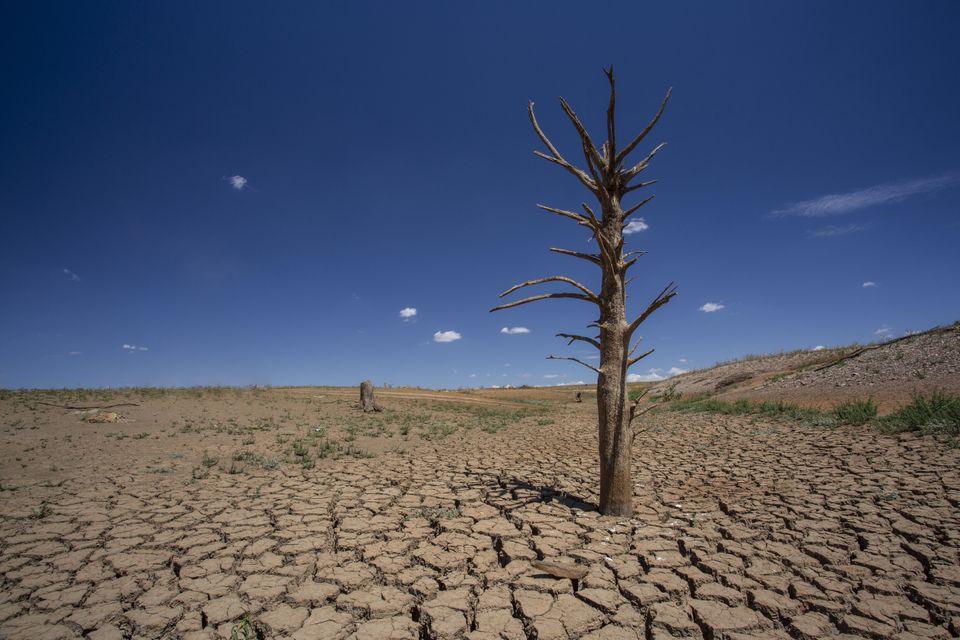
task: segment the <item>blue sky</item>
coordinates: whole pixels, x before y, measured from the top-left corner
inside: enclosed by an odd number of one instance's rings
[[[598,276],[586,263],[547,252],[549,246],[587,249],[585,231],[536,208],[536,203],[574,209],[588,194],[568,174],[532,155],[540,148],[525,116],[526,102],[534,99],[541,124],[568,157],[576,157],[574,135],[555,100],[563,94],[599,139],[607,94],[601,67],[616,65],[621,137],[644,126],[670,85],[674,96],[650,143],[668,142],[649,170],[657,199],[643,210],[647,228],[629,236],[628,247],[646,249],[629,290],[634,310],[674,280],[680,295],[646,322],[641,332],[656,352],[634,370],[647,378],[750,353],[868,341],[960,318],[957,276],[960,271],[960,74],[960,3],[932,2],[675,3],[479,3],[121,3],[7,3],[0,9],[3,100],[0,104],[0,387],[228,384],[355,384],[366,377],[381,383],[447,387],[592,381],[591,372],[572,362],[547,361],[547,354],[588,356],[553,335],[579,331],[593,318],[586,304],[559,299],[490,314],[500,292],[528,278],[562,274],[595,284]]]

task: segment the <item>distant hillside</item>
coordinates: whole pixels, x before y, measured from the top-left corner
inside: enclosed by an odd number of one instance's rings
[[[662,393],[671,388],[685,396],[712,395],[725,399],[782,400],[802,405],[826,407],[847,399],[872,397],[886,410],[909,400],[914,392],[928,393],[938,388],[960,394],[960,321],[953,324],[877,344],[754,356],[681,375],[654,385],[652,394]]]

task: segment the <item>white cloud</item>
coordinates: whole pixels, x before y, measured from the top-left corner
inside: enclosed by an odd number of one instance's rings
[[[450,330],[446,331],[441,331],[435,332],[433,336],[433,340],[438,343],[444,343],[453,342],[457,340],[461,340],[462,335],[455,331]]]
[[[817,345],[811,350],[813,351],[817,351],[824,350],[826,347],[823,345]]]
[[[520,334],[526,334],[531,333],[529,329],[525,327],[503,327],[499,333],[511,335]]]
[[[807,232],[809,237],[832,237],[844,235],[861,231],[867,229],[869,225],[854,224],[842,226],[830,225]]]
[[[671,367],[666,373],[666,375],[663,375],[663,370],[659,368],[652,368],[645,374],[627,374],[627,382],[652,382],[664,380],[687,372],[688,371],[677,367]]]
[[[399,315],[404,321],[408,321],[413,318],[417,315],[417,309],[412,307],[407,307],[400,310]]]
[[[874,334],[880,336],[889,336],[892,332],[892,328],[885,324],[884,324],[875,331]]]
[[[558,374],[545,374],[543,377],[546,379],[554,379],[560,377],[560,375]]]
[[[578,381],[562,382],[556,384],[555,386],[569,386],[582,385],[587,384],[587,383],[581,380]]]
[[[235,175],[227,178],[233,188],[239,191],[241,191],[248,187],[248,180],[244,177],[239,175]]]
[[[626,235],[645,231],[649,229],[649,225],[645,222],[644,218],[637,218],[630,221],[622,231]]]
[[[131,353],[137,351],[149,351],[148,347],[140,346],[124,343],[121,348]]]
[[[78,351],[72,351],[68,352],[69,357],[70,356],[77,356],[82,354],[82,352]]]
[[[80,277],[75,273],[70,270],[71,269],[64,268],[63,273],[72,281],[76,282],[80,282]]]
[[[726,306],[720,303],[707,302],[698,309],[707,313],[712,313],[724,309]]]
[[[872,281],[867,281],[862,284],[863,289],[864,288],[870,288],[879,286],[874,282]]]
[[[877,205],[898,202],[912,196],[934,192],[957,185],[960,181],[960,174],[944,175],[894,183],[887,183],[843,194],[832,194],[813,199],[790,204],[771,212],[770,217],[822,217],[838,215]]]
[[[627,382],[631,383],[638,382],[650,382],[664,380],[665,377],[657,373],[650,373],[646,374],[627,374]]]
[[[683,363],[687,363],[688,361],[688,359],[686,358],[681,358],[680,357],[679,362]]]

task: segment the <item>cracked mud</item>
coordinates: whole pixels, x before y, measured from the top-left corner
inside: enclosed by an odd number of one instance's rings
[[[229,638],[247,613],[256,638],[334,638],[606,639],[667,638],[948,638],[960,634],[960,454],[925,437],[880,435],[867,427],[827,429],[709,414],[650,414],[635,444],[635,517],[627,520],[600,516],[595,510],[597,473],[596,440],[591,404],[556,406],[545,420],[523,419],[494,433],[472,428],[358,459],[318,460],[316,465],[245,466],[242,472],[212,465],[206,477],[192,478],[204,449],[228,458],[231,445],[224,435],[185,434],[175,459],[154,403],[130,411],[137,423],[101,425],[43,421],[32,437],[48,439],[38,459],[59,461],[64,482],[51,482],[45,465],[33,481],[0,494],[0,639]],[[91,442],[109,430],[156,434],[113,444],[110,457],[96,457]],[[583,566],[583,579],[557,578],[530,565],[538,560]],[[347,416],[345,407],[301,398],[287,401],[315,416]],[[4,487],[16,484],[13,444],[22,432],[5,432]],[[418,401],[393,399],[390,412],[423,410]],[[7,406],[7,417],[23,414],[23,406]],[[155,464],[170,464],[169,474],[156,472]],[[70,429],[72,443],[55,435]]]

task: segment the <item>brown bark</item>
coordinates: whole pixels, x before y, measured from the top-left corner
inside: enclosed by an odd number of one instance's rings
[[[677,295],[673,285],[668,285],[632,322],[628,320],[626,305],[627,272],[645,252],[632,252],[625,255],[623,249],[623,231],[627,217],[652,200],[652,195],[624,212],[621,203],[623,197],[632,191],[652,185],[655,181],[642,182],[631,186],[630,181],[646,169],[653,157],[664,145],[659,145],[641,161],[627,170],[621,164],[658,122],[670,97],[669,90],[653,120],[619,152],[616,143],[615,110],[616,92],[612,67],[606,73],[610,86],[610,99],[607,111],[607,140],[598,150],[577,115],[564,99],[560,98],[561,106],[580,136],[587,172],[574,166],[563,157],[539,126],[530,102],[528,112],[532,127],[550,153],[535,151],[537,155],[564,168],[589,189],[597,201],[601,215],[598,219],[589,205],[583,204],[585,215],[562,209],[538,205],[542,209],[569,219],[590,229],[599,249],[596,255],[555,248],[551,251],[587,260],[601,268],[601,287],[598,295],[578,282],[562,276],[555,276],[527,281],[504,292],[501,297],[523,287],[550,282],[560,282],[574,287],[579,293],[557,292],[544,294],[497,306],[491,312],[545,299],[567,298],[581,300],[597,305],[600,319],[592,325],[600,331],[596,338],[562,333],[557,336],[591,344],[600,351],[599,367],[577,358],[554,356],[548,358],[572,360],[597,373],[597,392],[600,470],[600,511],[606,515],[631,516],[633,486],[631,478],[633,419],[646,411],[637,411],[639,399],[627,410],[627,372],[629,367],[654,350],[632,357],[640,342],[630,346],[634,332],[649,315]]]
[[[365,412],[379,412],[383,411],[383,407],[374,401],[374,388],[372,383],[369,379],[361,383],[360,388],[360,408]]]

